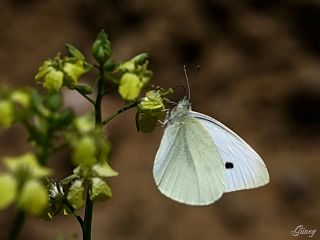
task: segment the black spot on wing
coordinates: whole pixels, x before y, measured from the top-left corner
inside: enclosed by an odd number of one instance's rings
[[[225,164],[225,168],[228,169],[233,169],[234,168],[234,164],[231,162],[226,162]]]

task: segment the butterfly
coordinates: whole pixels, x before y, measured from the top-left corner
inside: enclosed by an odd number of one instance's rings
[[[213,203],[219,199],[223,193],[260,187],[269,182],[269,175],[265,164],[261,158],[246,142],[230,129],[215,119],[201,113],[192,111],[190,102],[188,98],[184,98],[167,114],[164,133],[158,151],[157,151],[153,168],[153,174],[156,185],[162,194],[176,201],[190,205],[208,205]]]

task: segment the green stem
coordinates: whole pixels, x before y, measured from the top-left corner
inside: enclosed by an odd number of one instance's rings
[[[77,214],[75,211],[75,210],[71,204],[70,204],[68,200],[64,200],[64,203],[70,210],[76,218],[79,223],[82,229],[84,225],[84,222],[82,218],[78,215]]]
[[[98,86],[96,99],[95,104],[95,116],[96,126],[101,125],[102,121],[102,116],[101,105],[103,96],[105,92],[104,85],[104,71],[103,67],[101,67],[99,73],[100,76],[98,82]]]
[[[39,149],[37,155],[37,159],[38,157],[39,163],[43,166],[45,166],[47,163],[49,155],[49,150],[51,142],[50,143],[51,136],[52,135],[48,133],[48,135],[42,144],[43,144]]]
[[[95,121],[96,127],[100,126],[102,123],[102,116],[101,105],[103,96],[105,91],[104,86],[104,70],[102,66],[100,66],[99,69],[99,73],[98,86],[96,100],[94,104],[95,108]],[[88,187],[87,191],[85,211],[84,222],[82,226],[83,240],[91,240],[91,227],[92,223],[93,207],[93,202],[90,198],[89,189]]]
[[[20,210],[17,211],[19,212],[17,212],[11,229],[9,234],[9,238],[10,240],[14,240],[18,239],[18,237],[21,231],[25,221],[26,217],[24,212]]]
[[[137,106],[138,104],[138,102],[136,101],[131,103],[130,103],[126,105],[122,108],[108,116],[105,120],[103,120],[102,124],[105,125],[109,122],[114,118],[120,114],[132,108]]]
[[[84,221],[82,227],[83,236],[83,240],[91,240],[91,227],[92,223],[93,207],[93,202],[90,198],[89,189],[87,189],[86,203]]]
[[[86,99],[92,104],[95,105],[95,104],[94,100],[90,98],[90,97],[83,93],[82,93],[78,87],[75,87],[75,90]]]

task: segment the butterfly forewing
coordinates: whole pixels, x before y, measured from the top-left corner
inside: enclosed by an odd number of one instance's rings
[[[188,114],[198,120],[205,128],[211,136],[212,139],[217,147],[224,164],[225,171],[225,192],[254,188],[262,186],[269,182],[269,175],[266,166],[261,158],[247,143],[231,130],[218,121],[206,115],[196,112],[190,111]]]
[[[160,146],[156,155],[153,172],[156,183],[160,191],[165,195],[177,201],[192,205],[207,205],[214,202],[221,197],[224,191],[224,166],[218,151],[211,137],[205,128],[201,124],[201,123],[192,117],[187,117],[182,121],[178,121],[168,126],[165,130]]]

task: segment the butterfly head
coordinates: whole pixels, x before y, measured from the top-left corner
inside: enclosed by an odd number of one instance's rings
[[[172,109],[167,117],[168,122],[171,123],[178,121],[181,121],[184,117],[188,115],[188,113],[191,109],[191,104],[188,98],[184,97],[183,99],[178,102],[177,106],[176,106]]]

